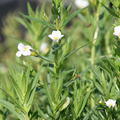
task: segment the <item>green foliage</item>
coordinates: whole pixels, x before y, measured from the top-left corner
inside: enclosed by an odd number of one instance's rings
[[[120,25],[119,12],[119,8],[120,4],[119,0],[94,0],[89,1],[90,4],[88,8],[80,9],[74,8],[73,6],[65,4],[65,1],[61,0],[51,0],[48,6],[47,3],[37,7],[34,11],[28,2],[28,15],[20,14],[16,17],[16,21],[25,27],[27,31],[23,41],[18,39],[16,40],[30,45],[34,48],[29,52],[31,52],[30,56],[22,56],[14,61],[15,63],[5,71],[0,65],[0,83],[1,81],[0,90],[0,120],[4,120],[6,119],[13,120],[45,120],[120,120],[120,96],[119,98],[120,90],[120,74],[120,64],[119,60],[120,54],[119,43],[120,45],[119,36],[113,37],[113,26]],[[47,38],[51,31],[59,30],[64,37],[57,42],[56,40],[51,41]],[[39,49],[43,42],[47,42],[49,48],[44,55]],[[110,99],[116,100],[115,106],[110,107],[105,103]],[[8,64],[12,64],[9,61]],[[15,57],[15,51],[14,54]]]
[[[19,118],[19,119],[24,120],[26,115],[27,115],[30,109],[32,104],[33,104],[33,100],[35,93],[35,92],[37,85],[39,74],[39,72],[37,73],[34,73],[35,71],[33,71],[32,67],[19,67],[19,65],[18,65],[13,68],[15,69],[10,69],[9,78],[9,83],[11,88],[6,88],[5,86],[4,90],[2,87],[1,89],[4,94],[8,97],[8,101],[7,101],[3,99],[0,100],[1,105],[5,106],[8,109],[15,115]],[[31,73],[33,73],[35,74],[33,76]]]

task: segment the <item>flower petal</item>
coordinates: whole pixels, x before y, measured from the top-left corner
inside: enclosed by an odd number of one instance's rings
[[[61,36],[61,33],[58,29],[57,31],[53,31],[52,34],[54,36]]]
[[[53,40],[53,37],[51,33],[50,35],[48,35],[49,38]]]
[[[120,26],[116,26],[114,29],[114,31],[113,35],[118,36],[119,38],[120,34]]]
[[[65,36],[63,35],[61,35],[61,38]]]
[[[20,51],[24,49],[24,44],[20,43],[18,45],[18,50]]]
[[[21,57],[21,55],[22,55],[20,51],[19,50],[16,54],[17,57]]]
[[[89,4],[88,0],[75,0],[75,4],[77,7],[82,9],[83,8],[87,7]]]
[[[23,56],[30,56],[31,55],[31,51],[29,50],[25,51],[21,51]]]

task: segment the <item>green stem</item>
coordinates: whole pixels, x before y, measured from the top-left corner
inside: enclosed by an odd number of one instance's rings
[[[93,39],[91,51],[91,65],[94,65],[95,63],[96,48],[95,50],[96,47],[95,44],[96,46],[97,36],[98,38],[99,29],[98,24],[100,11],[101,6],[99,3],[98,7],[97,12],[95,19],[96,17],[95,22],[95,31],[93,35]],[[93,78],[93,74],[92,72],[90,77]]]
[[[43,56],[38,55],[35,57],[38,57],[48,62],[52,62],[52,61]]]
[[[56,30],[59,30],[59,21],[60,20],[56,19]]]
[[[25,120],[30,120],[27,114],[25,117]]]
[[[105,41],[106,49],[107,54],[110,55],[111,54],[111,50],[109,46],[110,42],[109,44],[110,40],[110,39],[111,38],[107,37]],[[110,35],[110,34],[109,32],[107,36],[111,36]]]
[[[98,25],[97,27],[94,34],[93,42],[91,52],[91,64],[94,65],[95,63],[95,49],[96,51],[95,47],[97,47],[95,45],[96,43],[99,30]]]
[[[97,25],[94,35],[93,42],[91,50],[91,65],[94,65],[95,64],[95,60],[96,48],[96,46],[95,45],[97,40],[99,29]],[[91,80],[93,77],[93,72],[91,72],[91,76],[90,74]]]

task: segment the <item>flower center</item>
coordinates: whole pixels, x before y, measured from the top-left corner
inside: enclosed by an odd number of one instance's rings
[[[58,40],[59,38],[60,37],[56,36],[52,38],[54,38],[54,40]]]
[[[109,104],[110,108],[113,104],[111,103]]]
[[[29,49],[26,47],[24,47],[23,51],[27,51]]]

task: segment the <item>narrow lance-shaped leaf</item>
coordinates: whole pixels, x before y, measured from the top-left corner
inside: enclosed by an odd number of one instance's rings
[[[11,81],[15,91],[17,96],[18,96],[18,97],[21,103],[23,101],[22,97],[23,99],[23,96],[20,88],[14,79],[14,77],[13,79],[11,75],[10,78],[11,76]]]
[[[32,104],[35,93],[35,92],[37,85],[38,79],[39,81],[40,70],[38,70],[38,72],[35,77],[33,81],[34,82],[32,82],[28,85],[28,89],[26,93],[25,102],[26,103],[29,105],[31,105]]]
[[[86,95],[83,101],[82,105],[78,114],[80,116],[87,103],[89,97],[91,93],[91,91],[89,91]]]
[[[62,26],[63,27],[68,23],[76,16],[83,10],[80,9],[76,11],[70,15],[70,16],[66,18]]]
[[[40,23],[53,29],[54,28],[56,27],[52,24],[46,21],[41,18],[35,18],[30,16],[24,15],[22,15],[23,17],[29,20],[35,21]]]
[[[108,12],[115,17],[116,17],[120,18],[120,16],[116,14],[114,10],[107,7],[102,3],[101,3]]]
[[[0,99],[0,104],[7,108],[8,110],[12,112],[15,116],[21,120],[24,120],[24,116],[23,113],[19,112],[17,112],[15,106],[9,102],[4,100]]]
[[[85,45],[81,46],[80,47],[75,49],[71,51],[63,57],[65,58],[63,59],[66,59],[77,52],[78,51],[82,48],[88,45],[90,42],[86,43]]]

